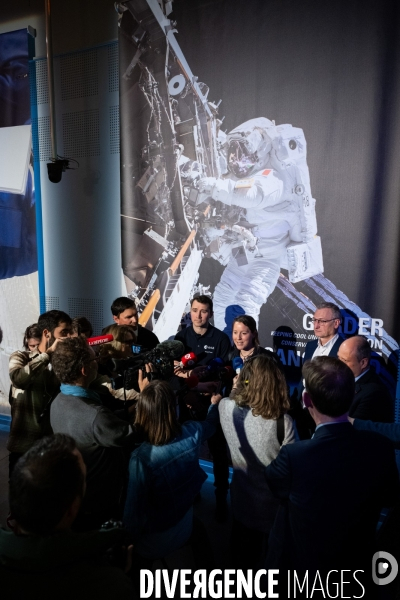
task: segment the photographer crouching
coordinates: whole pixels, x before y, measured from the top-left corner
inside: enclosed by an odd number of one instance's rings
[[[120,517],[121,496],[127,467],[126,455],[135,447],[135,436],[132,428],[133,410],[129,409],[125,420],[115,414],[101,403],[98,394],[89,388],[97,373],[97,357],[83,337],[67,339],[57,346],[52,356],[52,366],[55,374],[61,384],[61,392],[52,403],[50,411],[50,420],[54,433],[66,434],[73,437],[83,457],[87,470],[87,485],[86,494],[79,514],[75,524],[76,529],[85,530],[98,527],[108,519]],[[142,390],[148,382],[139,371],[139,384]],[[148,364],[145,371],[150,371]]]

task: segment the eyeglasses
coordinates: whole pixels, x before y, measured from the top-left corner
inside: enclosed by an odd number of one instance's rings
[[[327,320],[319,319],[312,318],[311,321],[313,323],[325,324],[331,321],[338,320],[340,319],[335,318]]]

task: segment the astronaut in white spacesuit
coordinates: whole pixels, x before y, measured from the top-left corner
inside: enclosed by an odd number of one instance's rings
[[[312,197],[306,155],[306,143],[303,131],[288,124],[276,126],[271,120],[261,117],[247,121],[227,134],[224,146],[229,174],[223,178],[206,177],[200,180],[197,205],[210,199],[245,209],[245,226],[241,223],[230,228],[237,238],[232,244],[232,235],[226,244],[223,237],[219,237],[219,250],[211,255],[226,266],[214,293],[214,320],[216,327],[229,330],[231,323],[225,320],[230,308],[230,322],[238,312],[250,315],[258,322],[261,307],[275,288],[281,268],[288,269],[290,281],[299,281],[323,271],[321,244],[317,232],[315,201]]]

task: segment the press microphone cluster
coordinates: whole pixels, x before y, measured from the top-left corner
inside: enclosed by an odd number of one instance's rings
[[[141,369],[144,376],[149,376],[145,371],[145,365],[150,362],[153,367],[150,377],[154,379],[162,379],[168,381],[174,374],[174,361],[180,359],[185,350],[183,343],[177,340],[173,340],[160,343],[153,350],[147,350],[141,346],[137,347],[136,351],[131,357],[122,359],[112,359],[115,371],[123,376],[123,388],[130,389],[137,384],[138,376],[138,370]]]

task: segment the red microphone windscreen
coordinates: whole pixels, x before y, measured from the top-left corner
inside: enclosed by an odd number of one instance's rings
[[[109,334],[106,335],[89,338],[87,338],[87,342],[89,346],[92,346],[102,344],[113,341],[113,335]]]
[[[197,361],[197,357],[195,353],[191,352],[186,354],[181,358],[180,364],[181,368],[185,368],[192,367]]]

